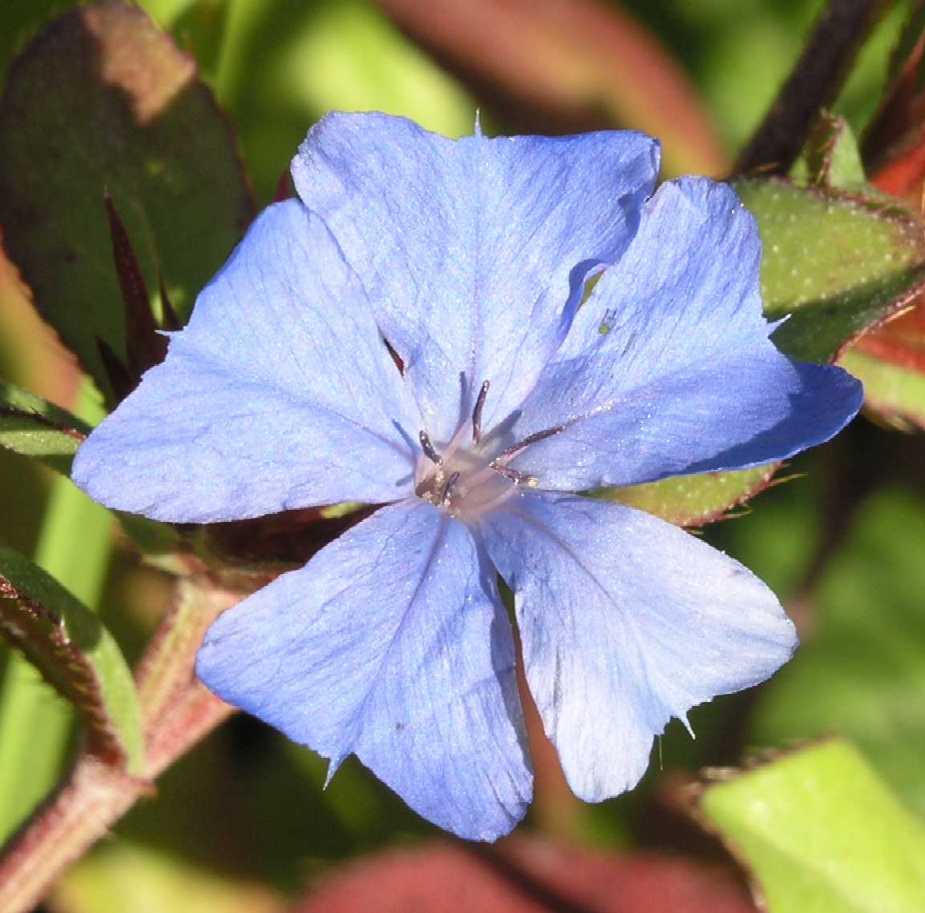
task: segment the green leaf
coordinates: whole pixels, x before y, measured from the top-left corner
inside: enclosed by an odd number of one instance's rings
[[[77,449],[92,429],[90,425],[66,411],[20,388],[0,380],[0,446],[16,453],[37,459],[66,476],[70,475],[71,463]],[[178,537],[175,528],[138,516],[116,512],[126,534],[145,552],[159,554],[173,551],[178,545]]]
[[[752,739],[760,744],[780,744],[787,740],[838,732],[855,740],[894,789],[921,813],[925,814],[925,767],[921,758],[925,739],[925,614],[921,603],[925,587],[925,564],[922,560],[922,544],[925,540],[925,501],[900,492],[886,492],[866,503],[841,550],[831,559],[824,576],[808,603],[814,609],[814,632],[763,692],[753,719]]]
[[[864,383],[865,399],[865,408],[883,422],[899,430],[925,429],[925,372],[901,365],[893,364],[853,348],[840,357],[839,364]]]
[[[69,473],[72,458],[80,444],[91,430],[89,425],[69,413],[34,395],[13,385],[0,380],[0,446],[17,453],[38,459],[65,475]]]
[[[792,315],[774,334],[774,341],[784,352],[802,361],[829,362],[863,331],[904,307],[925,284],[925,227],[917,217],[885,198],[796,186],[779,179],[742,179],[733,186],[756,218],[763,242],[762,291],[766,315],[772,319]]]
[[[770,486],[777,465],[769,465],[741,471],[673,477],[662,481],[625,488],[602,489],[593,496],[606,500],[615,500],[655,515],[677,525],[696,527],[723,519],[731,510]]]
[[[139,707],[132,676],[117,645],[96,616],[46,572],[13,550],[0,548],[0,633],[38,668],[46,680],[82,713],[92,750],[111,763],[119,764],[131,773],[142,773],[142,739]]]
[[[762,889],[769,913],[921,913],[925,908],[925,829],[894,797],[851,745],[837,740],[803,749],[704,789],[698,804],[708,824],[717,829],[737,857],[750,869]]]
[[[117,2],[77,7],[49,24],[13,63],[0,105],[0,222],[4,227],[4,245],[32,291],[38,307],[111,401],[113,391],[100,354],[99,339],[125,363],[125,323],[104,202],[107,189],[123,222],[149,290],[159,290],[161,279],[175,311],[187,315],[197,292],[225,259],[252,215],[252,203],[230,129],[210,93],[197,77],[195,65],[139,8]],[[152,308],[159,310],[159,294],[153,295]]]
[[[186,913],[279,913],[286,908],[282,897],[270,888],[231,872],[211,871],[196,860],[160,848],[143,845],[120,837],[118,843],[109,845],[79,861],[55,886],[52,896],[53,908],[73,913],[150,913],[154,910],[174,910]]]

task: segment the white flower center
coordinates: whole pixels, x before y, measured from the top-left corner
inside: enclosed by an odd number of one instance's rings
[[[506,467],[506,458],[511,455],[509,451],[504,451],[498,441],[481,435],[481,414],[489,385],[486,381],[482,386],[473,413],[471,423],[464,422],[442,452],[438,452],[424,430],[420,435],[422,454],[418,461],[415,476],[417,496],[441,508],[451,515],[466,522],[474,522],[487,512],[496,508],[517,492],[519,486],[536,487],[537,480]]]

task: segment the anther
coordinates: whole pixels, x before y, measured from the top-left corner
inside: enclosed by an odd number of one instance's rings
[[[486,380],[481,385],[474,407],[472,415],[472,435],[474,443],[479,444],[481,437],[481,426],[482,414],[485,402],[490,385],[490,381]]]
[[[492,464],[492,469],[501,475],[519,485],[526,485],[527,487],[534,488],[538,486],[539,480],[535,477],[511,468]]]
[[[529,446],[545,439],[553,436],[565,430],[565,426],[555,426],[548,429],[533,433],[514,445],[502,452],[495,460],[492,465],[496,468],[495,463],[508,458],[520,452]]]
[[[455,471],[449,478],[444,485],[441,496],[441,503],[446,504],[449,500],[452,490],[460,478],[461,474],[459,471]]]
[[[438,465],[442,464],[442,458],[433,445],[426,431],[422,430],[419,433],[419,439],[424,455],[434,463]]]

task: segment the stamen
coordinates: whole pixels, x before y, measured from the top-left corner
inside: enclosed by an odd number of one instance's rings
[[[482,383],[472,414],[472,434],[474,443],[479,444],[481,437],[481,426],[482,414],[485,402],[490,385],[490,381],[486,380]]]
[[[449,500],[452,490],[460,478],[461,474],[459,471],[455,471],[449,478],[444,485],[441,497],[441,503],[446,504]]]
[[[531,488],[537,487],[540,481],[535,477],[508,467],[492,465],[491,467],[494,471],[517,484],[521,484]]]
[[[492,466],[497,469],[496,464],[500,461],[508,458],[516,454],[531,445],[561,432],[565,430],[565,426],[555,426],[548,429],[533,433],[505,450],[493,461]]]
[[[419,433],[419,439],[423,453],[429,459],[438,466],[442,464],[443,460],[439,453],[435,449],[426,431],[422,430]]]

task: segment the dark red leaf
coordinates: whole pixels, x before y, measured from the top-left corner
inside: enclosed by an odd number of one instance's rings
[[[663,913],[757,913],[744,891],[725,870],[705,867],[683,860],[648,854],[618,856],[561,846],[539,839],[514,838],[495,847],[441,843],[411,850],[391,851],[358,861],[329,876],[295,909],[294,913],[457,913]]]

